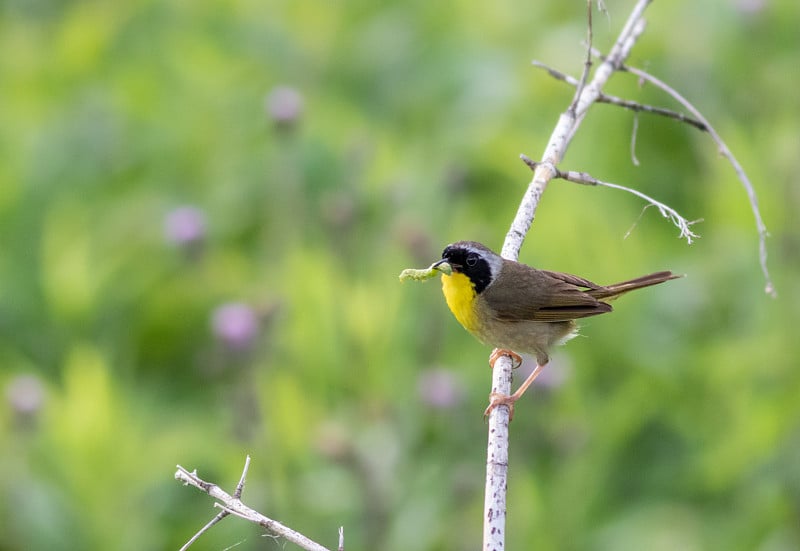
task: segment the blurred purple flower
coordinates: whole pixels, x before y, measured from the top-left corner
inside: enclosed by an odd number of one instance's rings
[[[763,11],[767,6],[767,0],[738,0],[735,4],[736,9],[743,15],[756,15]]]
[[[204,213],[195,207],[191,206],[181,206],[171,211],[167,216],[165,222],[165,233],[167,240],[171,243],[179,246],[186,247],[202,243],[206,235],[206,221]]]
[[[330,458],[340,460],[346,459],[351,457],[353,453],[353,448],[352,435],[348,429],[347,425],[334,421],[326,420],[317,427],[316,436],[316,444],[319,451],[324,455]]]
[[[30,417],[36,414],[44,406],[45,394],[43,385],[39,377],[29,374],[24,375],[20,375],[11,380],[6,389],[6,396],[11,409],[17,414],[24,417]]]
[[[259,332],[260,322],[258,315],[250,306],[240,303],[227,303],[220,306],[212,313],[212,327],[214,335],[227,346],[234,350],[246,350],[252,346]]]
[[[418,393],[423,403],[435,409],[449,409],[457,405],[462,401],[464,394],[463,386],[459,377],[452,370],[441,368],[435,368],[424,371],[420,374],[417,385],[418,389]]]
[[[277,86],[266,96],[265,107],[268,115],[274,122],[280,126],[289,126],[295,123],[302,114],[303,108],[303,99],[301,95],[295,88],[287,86]]]

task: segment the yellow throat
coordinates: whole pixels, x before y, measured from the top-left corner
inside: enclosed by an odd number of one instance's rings
[[[443,293],[449,308],[461,325],[470,332],[475,332],[478,322],[475,309],[475,299],[477,295],[472,281],[465,275],[461,273],[454,273],[450,275],[443,274],[441,278],[442,282]]]

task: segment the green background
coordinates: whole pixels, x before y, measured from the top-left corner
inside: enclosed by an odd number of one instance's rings
[[[426,267],[452,240],[475,239],[499,249],[531,174],[517,155],[539,156],[573,90],[529,65],[534,58],[577,76],[583,60],[585,2],[494,2],[128,1],[5,0],[0,9],[0,549],[177,549],[216,512],[209,497],[173,481],[176,462],[232,491],[247,453],[253,457],[244,502],[333,548],[342,524],[348,550],[473,550],[481,544],[486,429],[481,416],[489,390],[488,350],[463,331],[447,311],[437,282],[400,284],[396,276],[405,267]],[[636,140],[637,168],[630,159],[632,113],[604,105],[593,106],[561,166],[649,193],[694,221],[702,239],[688,247],[669,223],[628,193],[552,182],[519,258],[528,263],[608,283],[667,268],[688,277],[620,299],[613,314],[585,321],[581,336],[557,352],[545,378],[519,404],[511,429],[507,548],[563,550],[713,549],[778,551],[800,548],[800,426],[798,161],[800,6],[795,0],[656,2],[647,10],[648,27],[629,60],[680,89],[713,123],[753,180],[769,231],[769,263],[780,296],[765,296],[753,217],[744,191],[708,136],[673,121],[641,115]],[[227,518],[192,549],[283,549],[247,522]],[[211,327],[217,309],[233,302],[251,306],[260,324],[247,346],[231,347]],[[206,220],[203,241],[181,246],[164,236],[167,216],[189,204]],[[609,15],[595,15],[595,45],[606,51],[627,17],[633,1],[607,0]],[[675,107],[662,93],[618,73],[606,91],[646,103]],[[293,88],[303,101],[294,119],[278,124],[267,102],[280,86]]]

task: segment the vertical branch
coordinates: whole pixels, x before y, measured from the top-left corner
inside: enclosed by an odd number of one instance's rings
[[[527,188],[504,242],[501,255],[505,258],[516,260],[521,246],[534,219],[539,201],[550,180],[555,176],[555,166],[561,161],[574,134],[591,106],[600,96],[602,88],[614,72],[621,67],[644,28],[643,11],[653,0],[639,0],[633,10],[618,38],[607,57],[597,68],[591,81],[582,91],[575,106],[574,112],[569,109],[561,115],[551,135],[542,157],[542,161]]]
[[[515,217],[506,236],[501,253],[504,258],[516,260],[522,244],[533,221],[541,197],[551,179],[555,176],[557,164],[561,161],[572,138],[591,105],[597,100],[603,87],[613,73],[621,67],[644,28],[643,12],[652,0],[638,0],[608,56],[597,68],[591,81],[584,87],[580,87],[572,104],[559,118],[541,158],[542,162],[535,171],[533,178],[525,192]],[[509,412],[508,407],[500,406],[492,410],[489,417],[483,547],[484,551],[499,551],[505,548],[506,497],[508,464],[508,436]],[[502,356],[495,362],[492,380],[492,392],[511,394],[512,364],[510,358]]]
[[[487,453],[487,464],[484,507],[483,551],[499,551],[505,549],[505,531],[508,453],[508,440],[509,408],[504,406],[498,406],[491,411],[489,419],[489,433]],[[509,357],[500,357],[494,364],[492,382],[492,393],[511,395],[512,373],[512,363]]]

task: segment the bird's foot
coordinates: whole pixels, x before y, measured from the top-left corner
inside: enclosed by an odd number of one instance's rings
[[[493,369],[496,362],[500,357],[505,356],[510,358],[512,362],[512,368],[515,369],[521,366],[523,360],[521,356],[510,350],[506,349],[495,348],[492,352],[489,358],[489,366]]]
[[[542,371],[544,365],[538,364],[533,371],[513,394],[507,395],[496,392],[490,393],[490,403],[484,413],[484,418],[488,417],[492,410],[501,405],[507,405],[509,412],[509,421],[513,420],[514,408],[514,404],[526,391]],[[515,356],[520,357],[512,352]]]
[[[509,417],[509,422],[513,419],[514,411],[514,403],[520,398],[514,394],[510,395],[494,392],[489,395],[490,402],[484,413],[484,419],[488,418],[490,414],[497,406],[504,405],[508,407]]]

